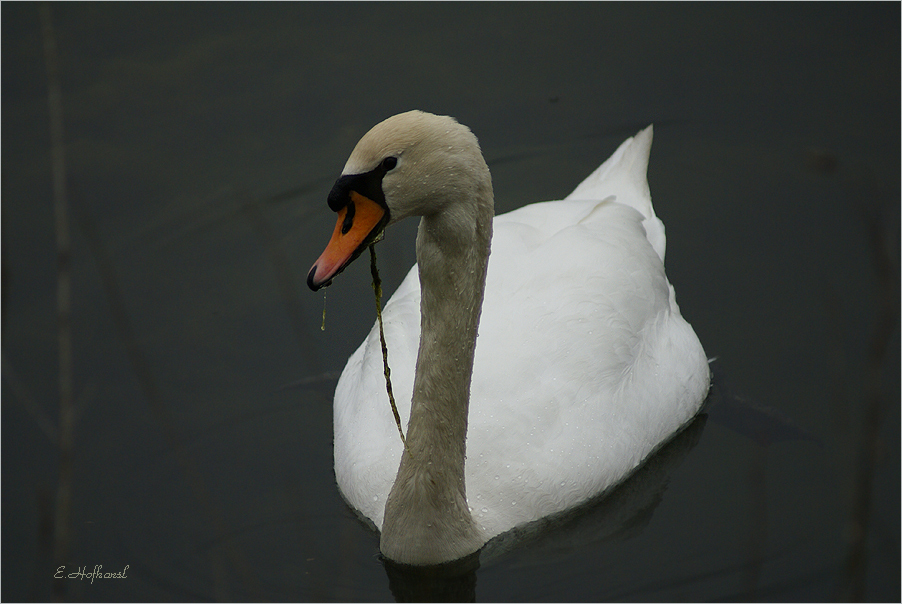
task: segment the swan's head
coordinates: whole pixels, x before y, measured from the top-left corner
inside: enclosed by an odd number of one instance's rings
[[[491,204],[491,178],[476,138],[469,129],[448,116],[439,116],[419,111],[410,111],[389,118],[373,127],[357,144],[328,197],[328,206],[339,215],[331,240],[308,274],[307,284],[315,291],[330,284],[333,279],[371,244],[380,239],[386,226],[410,216],[427,216],[445,211],[458,204],[487,198]]]

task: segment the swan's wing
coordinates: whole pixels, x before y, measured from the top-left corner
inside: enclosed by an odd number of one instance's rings
[[[575,505],[626,477],[660,441],[694,415],[696,400],[676,400],[671,390],[683,386],[670,378],[668,364],[681,362],[679,353],[668,348],[671,338],[683,339],[682,319],[676,309],[660,258],[645,237],[642,215],[632,208],[610,201],[588,202],[568,201],[532,205],[497,220],[474,366],[467,448],[467,492],[476,521],[492,536],[523,522]],[[569,227],[548,233],[548,211],[569,213]],[[704,353],[692,354],[691,363],[704,363]]]

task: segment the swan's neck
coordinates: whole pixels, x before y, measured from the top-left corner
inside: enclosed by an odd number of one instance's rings
[[[403,453],[397,477],[386,504],[380,547],[384,555],[394,560],[411,564],[431,564],[454,560],[476,551],[484,542],[473,521],[467,503],[464,473],[466,436],[470,386],[477,332],[482,303],[490,245],[493,213],[490,184],[488,190],[476,203],[424,217],[420,224],[417,240],[417,256],[421,289],[421,333],[407,439],[409,450]]]

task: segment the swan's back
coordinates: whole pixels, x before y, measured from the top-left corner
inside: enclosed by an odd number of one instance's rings
[[[496,218],[473,373],[467,442],[466,491],[474,519],[487,539],[523,523],[567,509],[619,483],[698,412],[710,382],[705,354],[691,326],[681,316],[663,266],[665,231],[654,213],[645,176],[652,135],[650,127],[622,144],[616,153],[564,200],[532,204]],[[385,500],[396,474],[402,448],[386,397],[378,332],[376,328],[352,356],[338,384],[335,399],[335,464],[339,486],[349,503],[381,528]],[[404,426],[409,413],[419,334],[419,286],[415,266],[386,306],[384,316],[394,390]]]

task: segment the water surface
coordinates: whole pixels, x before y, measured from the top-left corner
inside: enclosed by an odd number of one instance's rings
[[[667,269],[682,309],[716,364],[719,397],[682,440],[607,501],[512,548],[488,551],[467,586],[479,600],[760,600],[899,599],[899,336],[898,321],[900,69],[898,4],[711,5],[511,4],[103,4],[52,5],[59,54],[72,248],[74,383],[78,413],[74,449],[72,540],[66,568],[128,569],[125,579],[63,579],[67,598],[93,600],[259,599],[381,601],[394,599],[376,539],[341,502],[332,473],[331,398],[338,372],[374,322],[367,263],[353,265],[328,292],[325,331],[320,330],[324,298],[304,287],[306,272],[327,241],[334,219],[324,200],[356,140],[380,119],[413,108],[453,115],[476,132],[492,171],[498,213],[567,194],[626,138],[651,122],[656,124],[649,179],[656,210],[668,229]],[[55,245],[46,75],[38,6],[2,4],[3,176],[3,599],[50,598],[56,572],[46,525],[58,476],[54,432],[58,402]],[[385,290],[393,291],[414,261],[412,223],[397,226],[379,246]],[[855,523],[866,520],[864,557],[850,565]],[[873,463],[859,463],[870,444],[877,446]],[[881,411],[873,427],[865,420],[873,407]],[[855,505],[869,494],[866,515]],[[883,306],[894,321],[881,325]]]

